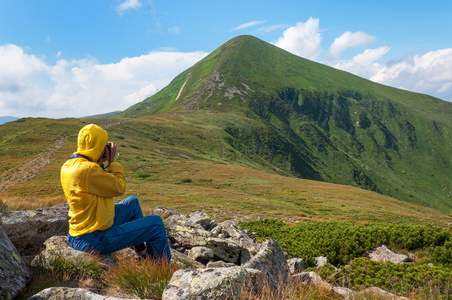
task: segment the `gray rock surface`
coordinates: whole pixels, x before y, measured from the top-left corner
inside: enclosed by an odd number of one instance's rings
[[[288,273],[285,255],[283,250],[277,242],[273,239],[268,239],[261,244],[260,250],[251,260],[244,264],[243,263],[243,267],[258,270],[262,272],[268,278],[264,279],[270,284],[272,288],[276,289],[283,285],[287,284]]]
[[[382,262],[384,263],[390,261],[394,263],[394,264],[398,264],[406,262],[410,262],[411,260],[407,255],[401,254],[397,254],[388,249],[385,245],[381,246],[373,249],[367,253],[366,254],[367,257],[373,261]]]
[[[316,267],[320,267],[328,264],[329,263],[328,258],[323,256],[320,256],[315,258],[316,262]]]
[[[203,264],[208,264],[214,257],[214,253],[212,249],[205,247],[194,247],[188,251],[188,256],[196,261],[197,261]]]
[[[198,212],[191,213],[189,217],[192,222],[197,224],[201,225],[204,229],[209,230],[210,228],[213,224],[214,223],[206,213],[201,211],[196,211]]]
[[[370,287],[360,292],[357,292],[356,295],[373,295],[379,298],[380,299],[402,300],[408,300],[409,298],[404,297],[395,295],[395,294],[388,292],[378,287]]]
[[[48,269],[52,269],[52,265],[53,261],[57,258],[63,258],[68,261],[76,261],[88,257],[89,253],[81,251],[76,250],[69,246],[67,236],[55,236],[50,238],[44,242],[45,248],[40,254],[35,257],[31,263],[32,266],[36,266],[43,267]]]
[[[31,273],[26,264],[9,238],[0,223],[0,299],[12,299],[22,290],[31,279]]]
[[[293,274],[299,273],[307,268],[306,267],[306,266],[303,259],[301,258],[292,258],[287,260],[287,266],[290,273]]]
[[[69,227],[68,220],[68,214],[69,208],[68,204],[64,204],[54,207],[34,210],[3,212],[1,213],[4,229],[8,236],[19,252],[23,257],[37,255],[40,251],[45,241],[52,236],[67,235]]]
[[[111,297],[99,295],[82,288],[57,287],[51,287],[53,288],[48,288],[36,294],[29,298],[29,300],[89,300],[128,300],[125,298]]]
[[[179,270],[174,273],[170,282],[164,291],[162,299],[165,300],[190,299],[240,299],[242,288],[250,285],[255,280],[253,280],[260,272],[253,269],[248,269],[238,266],[225,268],[202,269],[198,270],[191,269]]]
[[[234,222],[228,221],[218,224],[213,223],[204,212],[195,212],[189,217],[172,213],[167,215],[164,221],[169,239],[173,248],[183,253],[193,248],[200,247],[210,248],[213,252],[212,262],[220,260],[238,265],[240,265],[251,259],[252,253],[256,254],[260,246],[253,238],[249,237],[246,231],[242,229]],[[202,263],[209,263],[205,261]]]

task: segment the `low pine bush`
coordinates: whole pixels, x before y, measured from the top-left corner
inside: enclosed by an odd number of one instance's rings
[[[390,262],[386,263],[371,261],[370,259],[361,257],[353,260],[347,267],[338,272],[331,274],[331,269],[326,272],[330,274],[330,279],[335,285],[348,287],[355,290],[362,290],[369,287],[376,286],[392,293],[402,295],[417,295],[424,299],[440,299],[444,297],[447,299],[452,295],[452,270],[448,268],[430,266],[426,264],[417,265],[413,264],[400,264],[396,265]]]
[[[289,255],[289,257],[302,257],[309,266],[315,266],[315,257],[326,256],[331,264],[338,266],[346,264],[355,258],[362,256],[365,252],[383,244],[395,251],[403,249],[412,250],[440,247],[436,252],[437,261],[452,262],[452,248],[444,245],[451,235],[449,230],[439,227],[427,225],[414,225],[379,223],[364,225],[359,225],[349,222],[340,222],[336,221],[311,223],[294,226],[286,226],[282,221],[266,219],[239,224],[243,228],[256,232],[259,239],[274,238]]]

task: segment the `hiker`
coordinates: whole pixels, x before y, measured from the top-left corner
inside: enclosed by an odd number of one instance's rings
[[[90,124],[80,130],[77,143],[77,150],[64,164],[61,169],[60,179],[69,207],[69,232],[68,237],[69,245],[77,250],[92,251],[102,254],[108,254],[129,247],[134,247],[137,259],[148,257],[155,259],[161,258],[170,261],[171,255],[166,233],[161,217],[154,215],[144,217],[137,197],[129,197],[116,204],[113,203],[113,198],[124,194],[126,188],[125,178],[121,164],[113,160],[116,154],[116,144],[108,141],[108,133],[98,125]]]

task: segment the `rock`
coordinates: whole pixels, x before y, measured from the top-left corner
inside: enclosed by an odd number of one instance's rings
[[[214,255],[213,260],[222,260],[226,262],[240,265],[251,259],[251,253],[256,254],[260,246],[242,229],[234,222],[225,222],[215,225],[204,212],[198,212],[188,216],[174,214],[168,217],[165,221],[167,233],[171,246],[181,252],[197,247],[206,247],[212,249]]]
[[[211,261],[214,257],[214,253],[212,249],[205,247],[194,247],[188,251],[188,256],[196,261],[201,263],[205,265]]]
[[[218,224],[210,231],[218,234],[223,234],[226,238],[231,239],[237,243],[244,248],[248,250],[251,255],[255,255],[259,250],[259,244],[257,243],[254,235],[249,235],[249,231],[242,229],[236,222],[228,220]]]
[[[53,262],[57,259],[61,258],[67,261],[77,262],[84,259],[89,260],[94,260],[99,262],[99,266],[105,269],[110,269],[115,266],[116,266],[116,262],[110,254],[97,257],[93,257],[90,253],[73,249],[68,243],[67,236],[55,236],[50,238],[44,242],[45,250],[43,251],[32,260],[31,265],[37,267],[41,267],[49,269],[53,269]]]
[[[306,267],[306,266],[303,259],[299,258],[293,258],[286,261],[288,269],[290,273],[290,274],[294,274],[299,273],[307,268]]]
[[[356,292],[350,289],[343,287],[339,287],[335,286],[331,288],[336,293],[340,295],[345,299],[347,300],[351,299],[355,299]]]
[[[396,300],[409,299],[409,298],[398,296],[397,296],[378,287],[370,287],[360,292],[356,293],[356,295],[370,295],[368,294],[374,295],[380,298],[387,299]]]
[[[235,264],[231,263],[227,263],[223,261],[210,261],[206,266],[206,268],[217,268],[232,267],[236,266]]]
[[[172,259],[171,257],[171,262],[173,262],[177,264],[180,269],[191,268],[202,268],[206,267],[202,264],[196,261],[188,256],[187,255],[175,250],[176,249],[170,249],[171,251]]]
[[[191,299],[240,299],[241,292],[244,287],[249,287],[256,277],[260,272],[253,269],[248,269],[238,266],[226,268],[217,268],[198,270],[188,269],[176,271],[164,291],[162,298],[164,300]]]
[[[200,211],[199,211],[192,213],[189,217],[190,219],[193,223],[201,225],[204,229],[209,230],[211,226],[212,226],[214,222],[210,220],[209,216],[204,212]]]
[[[152,210],[152,214],[159,215],[163,218],[165,218],[174,215],[178,215],[177,211],[174,210],[161,207],[158,207]]]
[[[266,279],[272,288],[276,289],[283,285],[287,284],[288,273],[285,256],[283,251],[279,244],[273,239],[268,239],[263,242],[261,246],[260,251],[246,263],[242,267],[258,270],[263,272],[267,278]]]
[[[37,255],[40,251],[45,241],[52,236],[67,235],[69,227],[68,219],[68,214],[69,208],[68,204],[61,205],[48,208],[23,211],[2,212],[3,226],[11,241],[15,246],[21,255],[25,257]]]
[[[215,260],[222,260],[229,263],[233,263],[237,265],[241,265],[241,259],[242,255],[247,258],[250,258],[249,253],[247,249],[245,249],[235,242],[230,240],[218,238],[211,238],[207,240],[207,244],[205,245],[213,250]]]
[[[171,215],[165,222],[165,228],[167,232],[168,237],[172,243],[172,244],[181,246],[182,247],[188,249],[198,246],[204,246],[207,244],[207,240],[214,237],[211,232],[206,230],[199,224],[195,223],[185,216],[181,215]]]
[[[32,277],[31,273],[26,264],[0,224],[0,299],[13,299],[26,285],[30,281]]]
[[[36,294],[29,298],[29,300],[50,300],[54,299],[65,300],[73,300],[71,299],[80,300],[128,300],[124,298],[111,297],[99,295],[82,288],[57,287],[51,287],[53,288],[48,288]]]
[[[384,263],[390,261],[394,263],[394,264],[398,264],[411,261],[408,256],[401,254],[397,254],[388,249],[385,245],[381,246],[373,249],[365,254],[368,258],[374,261],[380,262]]]
[[[302,272],[295,275],[293,276],[298,279],[299,279],[301,283],[305,285],[309,285],[312,284],[316,286],[325,285],[330,285],[324,281],[321,277],[321,276],[316,273],[312,271],[309,272]]]
[[[329,262],[327,257],[321,256],[315,258],[316,262],[316,267],[320,267],[328,264]]]

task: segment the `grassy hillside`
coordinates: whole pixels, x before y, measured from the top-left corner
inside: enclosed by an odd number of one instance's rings
[[[250,36],[241,36],[226,43],[194,66],[178,76],[165,88],[155,95],[128,109],[118,116],[136,118],[164,112],[182,113],[188,111],[204,122],[218,126],[225,135],[225,142],[242,155],[249,165],[287,175],[360,187],[407,201],[452,212],[452,135],[452,104],[432,97],[389,87],[296,56]],[[216,114],[226,114],[221,118]]]
[[[197,210],[204,210],[217,221],[234,218],[243,221],[261,218],[277,218],[292,223],[299,223],[323,220],[347,220],[357,222],[381,222],[445,225],[452,221],[452,217],[443,212],[404,202],[387,196],[353,187],[278,175],[271,165],[264,167],[260,164],[253,164],[246,154],[241,153],[226,142],[228,136],[220,126],[209,123],[197,114],[189,112],[181,114],[167,114],[127,120],[75,119],[54,120],[44,119],[27,119],[0,126],[0,158],[2,162],[0,177],[1,183],[8,182],[12,184],[0,194],[0,199],[11,209],[29,209],[65,203],[59,180],[59,168],[75,149],[77,132],[83,125],[94,122],[107,129],[111,139],[118,144],[119,160],[125,168],[128,187],[126,195],[137,195],[147,215],[153,207],[161,206],[175,209],[181,213],[190,213]],[[211,114],[203,118],[216,119],[220,123],[228,121],[238,123],[244,120],[235,115]],[[37,170],[35,163],[29,171],[22,168],[28,162],[45,155],[52,154],[47,163]],[[16,177],[11,180],[11,174],[23,174],[28,180],[21,181]],[[37,172],[37,176],[30,179],[28,172]]]

